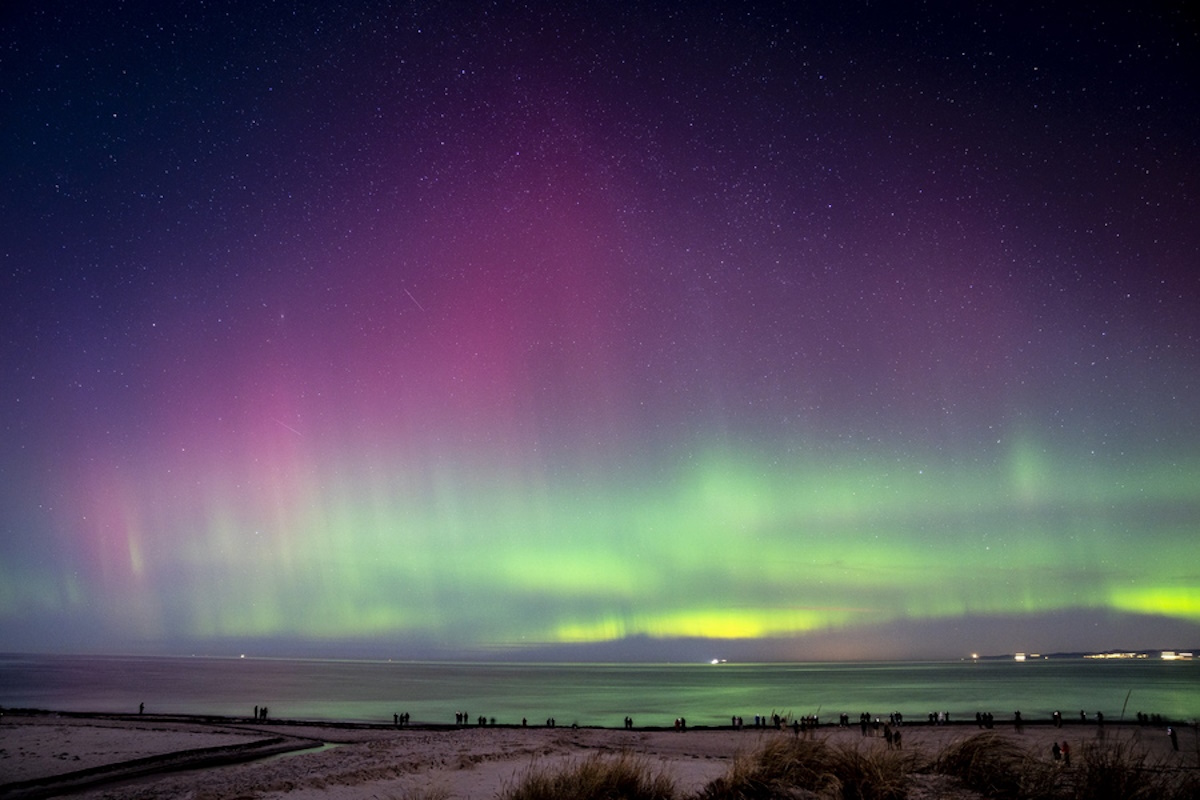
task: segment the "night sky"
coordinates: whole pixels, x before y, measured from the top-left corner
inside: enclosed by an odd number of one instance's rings
[[[1200,628],[1200,21],[1182,2],[1005,9],[1006,4],[676,3],[42,3],[17,1],[0,18],[0,650],[516,658],[787,659],[946,657],[1019,651],[1196,646]]]

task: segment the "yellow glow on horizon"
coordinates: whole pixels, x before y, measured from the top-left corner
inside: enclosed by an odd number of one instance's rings
[[[1154,587],[1142,589],[1118,590],[1111,595],[1111,605],[1118,610],[1147,614],[1154,614],[1184,619],[1200,621],[1200,587]]]
[[[610,641],[630,636],[640,635],[663,639],[680,638],[741,639],[767,638],[795,635],[841,626],[853,620],[872,622],[886,619],[889,615],[870,609],[820,608],[808,609],[782,609],[733,610],[717,609],[668,611],[656,614],[638,615],[632,620],[610,618],[594,622],[573,622],[558,626],[551,637],[554,641],[569,643]]]

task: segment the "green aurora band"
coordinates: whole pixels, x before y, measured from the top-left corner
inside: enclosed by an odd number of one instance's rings
[[[199,494],[160,476],[98,482],[94,506],[80,521],[94,547],[64,583],[3,568],[3,607],[93,615],[138,641],[183,634],[192,639],[255,639],[282,635],[314,640],[422,640],[490,648],[613,641],[630,637],[742,640],[803,637],[817,631],[865,629],[898,620],[942,620],[1094,609],[1200,621],[1191,520],[1196,519],[1200,463],[1081,467],[1055,461],[1038,448],[1019,443],[999,462],[969,465],[896,458],[824,461],[818,466],[713,449],[679,469],[612,485],[594,476],[555,481],[480,463],[447,464],[432,473],[385,463],[321,470],[314,459],[294,458],[263,471],[261,463],[247,464],[243,474],[214,470]]]

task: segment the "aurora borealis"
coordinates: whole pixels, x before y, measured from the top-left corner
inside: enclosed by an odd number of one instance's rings
[[[25,2],[3,13],[0,190],[0,650],[364,654],[388,657],[893,658],[1068,649],[1191,647],[1200,642],[1200,57],[1200,24],[1176,4],[1031,10],[762,4],[338,4],[202,3],[181,7],[135,2],[48,8]]]

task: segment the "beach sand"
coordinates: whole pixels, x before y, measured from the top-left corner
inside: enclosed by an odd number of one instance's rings
[[[726,772],[737,754],[752,752],[777,737],[793,737],[791,730],[661,729],[414,727],[398,729],[381,726],[285,721],[262,723],[226,718],[10,713],[0,723],[0,798],[53,797],[68,791],[81,798],[286,798],[290,800],[429,797],[495,798],[531,768],[550,769],[578,762],[594,754],[632,753],[671,776],[684,797]],[[1173,751],[1163,726],[1105,725],[1105,738],[1127,742],[1173,764],[1196,770],[1198,749],[1195,728],[1178,728],[1179,752]],[[1096,725],[1067,723],[1063,728],[1029,724],[1019,733],[1009,724],[997,724],[995,731],[1048,761],[1052,742],[1067,740],[1078,758],[1085,743],[1097,739]],[[935,754],[950,744],[981,732],[974,723],[937,726],[904,725],[903,749]],[[863,748],[886,748],[879,735],[864,739],[858,727],[823,726],[816,734],[834,744]],[[969,791],[956,791],[950,779],[938,779],[934,788],[915,788],[910,797],[977,797]]]

